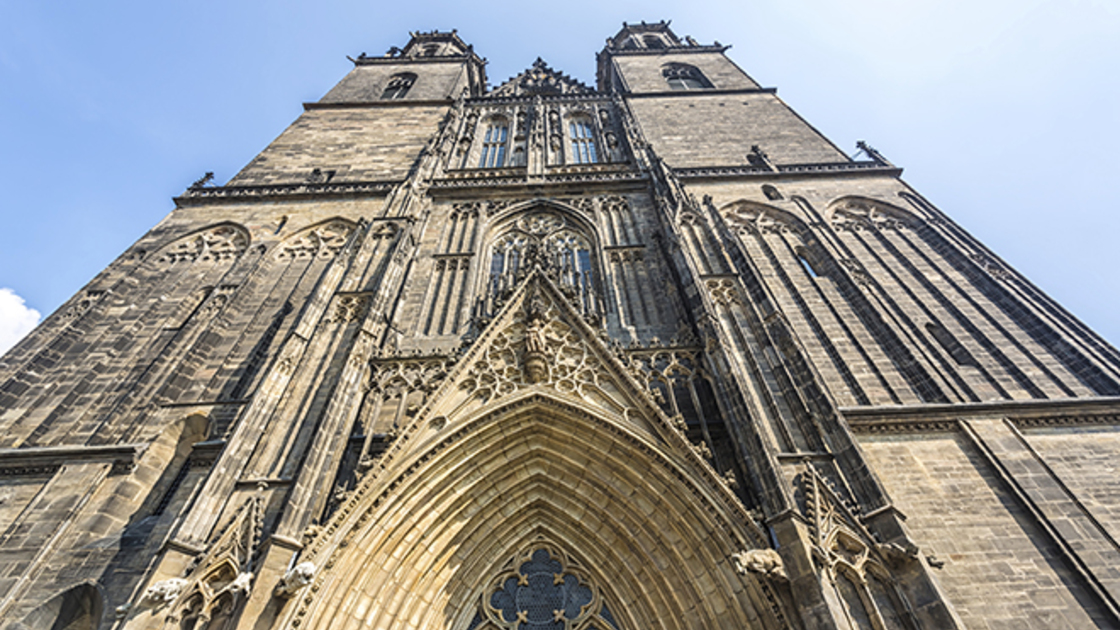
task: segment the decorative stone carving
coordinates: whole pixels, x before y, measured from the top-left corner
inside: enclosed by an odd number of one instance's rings
[[[330,258],[336,255],[344,246],[355,227],[355,223],[342,219],[335,219],[313,227],[294,236],[284,243],[278,250],[277,257],[281,259],[322,258]]]
[[[157,610],[176,601],[187,584],[187,580],[180,578],[171,578],[150,585],[141,596],[137,603],[137,608]]]
[[[227,612],[240,600],[244,600],[251,592],[253,576],[252,568],[262,529],[263,495],[257,494],[244,502],[207,551],[199,556],[188,570],[188,577],[182,580],[173,607],[167,612],[167,619],[176,622],[193,618],[201,620],[209,619],[219,611]]]
[[[709,279],[706,283],[707,288],[714,303],[722,305],[742,304],[742,298],[735,281],[730,279],[720,279]]]
[[[594,90],[575,79],[552,69],[542,59],[538,58],[529,69],[510,79],[491,92],[491,96],[498,97],[535,95],[546,94],[591,94]]]
[[[159,262],[169,264],[200,261],[207,262],[229,261],[239,257],[249,246],[249,235],[245,229],[231,224],[223,224],[186,237],[164,249],[159,258]]]
[[[746,575],[750,573],[757,574],[769,579],[785,582],[789,580],[785,571],[782,559],[778,552],[772,549],[756,549],[736,553],[731,556],[737,571],[740,575]]]
[[[973,253],[968,256],[976,265],[986,272],[992,277],[998,280],[1005,280],[1011,275],[1006,268],[985,254],[977,253]]]
[[[870,286],[873,282],[872,276],[868,273],[863,265],[857,260],[849,258],[844,258],[839,261],[846,270],[854,282],[862,286]]]
[[[337,298],[334,311],[329,321],[334,322],[346,323],[357,321],[365,314],[369,301],[369,294],[347,294],[341,295]]]
[[[895,230],[908,229],[914,226],[918,221],[916,217],[904,211],[870,199],[851,197],[842,200],[833,205],[832,222],[835,228],[841,230],[858,231],[862,229],[887,230]]]
[[[313,581],[316,573],[316,567],[311,561],[305,561],[294,566],[285,573],[277,587],[275,593],[278,597],[289,598],[293,596]]]

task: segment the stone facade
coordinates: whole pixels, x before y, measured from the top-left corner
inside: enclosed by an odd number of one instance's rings
[[[902,171],[868,145],[853,160],[725,57],[726,47],[679,39],[665,23],[624,26],[598,55],[597,87],[583,84],[541,62],[490,90],[483,60],[454,33],[414,33],[405,48],[354,60],[355,69],[223,187],[201,180],[177,198],[175,210],[0,360],[0,628],[40,628],[587,630],[718,628],[877,630],[1117,627],[1120,623],[1119,354],[899,179]]]

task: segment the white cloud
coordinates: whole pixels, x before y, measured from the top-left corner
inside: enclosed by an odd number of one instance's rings
[[[41,314],[37,310],[27,307],[24,299],[8,288],[0,288],[0,354],[4,353],[13,346],[37,325],[41,318]]]

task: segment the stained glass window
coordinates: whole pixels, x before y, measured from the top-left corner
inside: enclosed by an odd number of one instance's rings
[[[529,552],[520,554],[502,574],[494,580],[489,590],[483,594],[480,609],[468,626],[467,630],[600,630],[622,630],[605,604],[602,594],[578,567],[570,566],[562,553],[546,547],[539,547]]]

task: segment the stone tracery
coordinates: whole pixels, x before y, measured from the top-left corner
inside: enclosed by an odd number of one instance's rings
[[[478,612],[467,630],[615,630],[619,629],[596,583],[575,563],[555,545],[540,542],[515,556],[482,594]]]

